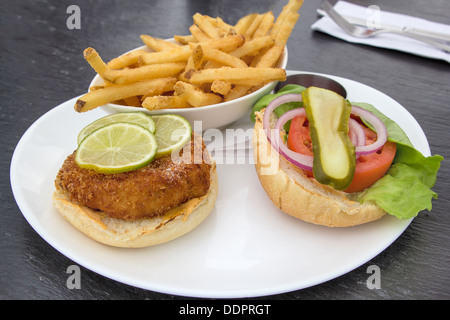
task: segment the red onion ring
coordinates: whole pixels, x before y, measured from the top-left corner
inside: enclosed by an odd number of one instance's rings
[[[366,140],[365,133],[363,128],[355,119],[351,118],[349,118],[349,135],[351,140],[355,147],[361,146],[365,146],[366,142]]]
[[[273,131],[275,131],[274,135],[279,151],[287,160],[295,165],[300,168],[305,170],[312,171],[313,163],[313,156],[303,154],[295,152],[291,150],[281,141],[280,132],[285,123],[290,120],[298,116],[307,114],[304,108],[298,108],[289,111],[283,114],[277,121],[274,127]]]
[[[300,168],[307,170],[312,171],[313,157],[304,155],[290,150],[281,140],[280,132],[283,125],[288,121],[298,115],[303,114],[306,112],[304,108],[299,108],[291,110],[283,114],[277,121],[273,130],[270,126],[270,117],[273,111],[278,107],[288,102],[299,102],[303,100],[301,94],[285,94],[274,99],[269,103],[264,112],[263,121],[263,128],[269,141],[277,152],[281,154],[289,161]]]
[[[313,166],[313,156],[304,155],[290,150],[281,140],[280,132],[285,123],[297,116],[304,115],[306,112],[304,108],[299,108],[291,110],[283,114],[277,121],[273,129],[270,126],[270,119],[271,115],[276,108],[288,102],[299,102],[303,100],[301,94],[284,94],[272,100],[265,109],[263,119],[263,128],[269,141],[277,152],[283,155],[289,161],[300,168],[311,171]],[[383,122],[374,114],[362,108],[356,106],[352,106],[352,114],[356,115],[370,123],[374,128],[377,134],[377,139],[375,143],[366,146],[366,140],[363,127],[355,120],[351,118],[349,120],[349,130],[350,138],[355,147],[355,153],[358,158],[361,155],[366,155],[377,151],[383,147],[387,140],[387,130]]]
[[[388,135],[387,130],[383,122],[375,115],[371,112],[364,109],[356,106],[352,106],[352,114],[356,115],[370,123],[374,128],[377,134],[377,140],[373,144],[356,146],[355,151],[356,155],[365,155],[373,153],[379,150],[383,147],[387,140]]]
[[[270,117],[272,113],[275,109],[283,104],[290,102],[298,102],[302,101],[302,95],[300,94],[285,94],[278,97],[277,97],[270,102],[265,109],[264,115],[263,118],[263,127],[265,131],[266,129],[266,134],[271,129],[270,126]],[[267,135],[268,137],[269,139],[269,135]]]

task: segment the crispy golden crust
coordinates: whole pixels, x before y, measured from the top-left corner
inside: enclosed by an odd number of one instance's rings
[[[209,158],[205,158],[202,152],[206,150],[201,138],[191,140],[191,157],[182,161],[173,162],[170,155],[155,160],[147,166],[133,171],[116,174],[104,174],[98,173],[93,170],[80,168],[76,163],[74,157],[75,153],[68,156],[58,174],[55,181],[56,188],[62,190],[68,194],[70,200],[84,206],[101,211],[113,218],[132,220],[159,216],[182,203],[194,198],[200,197],[206,194],[210,187],[210,167]],[[182,150],[178,159],[182,159]]]
[[[363,204],[348,199],[345,192],[341,192],[320,184],[315,179],[306,177],[303,171],[298,169],[272,148],[262,128],[262,114],[257,114],[253,138],[253,145],[256,170],[260,181],[264,189],[276,207],[285,213],[307,222],[332,227],[344,227],[358,225],[379,219],[387,213],[374,203],[367,202]]]
[[[190,232],[204,221],[213,210],[217,198],[218,188],[218,183],[215,163],[213,162],[211,166],[210,178],[211,176],[210,187],[207,193],[202,197],[193,199],[170,210],[165,214],[158,217],[127,221],[122,219],[110,218],[99,211],[95,211],[86,207],[70,201],[66,192],[57,187],[53,195],[53,203],[55,207],[62,216],[76,228],[92,239],[104,244],[117,247],[130,248],[135,248],[151,246],[167,242],[182,236]]]

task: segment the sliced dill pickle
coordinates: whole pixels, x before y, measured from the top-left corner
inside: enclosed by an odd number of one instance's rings
[[[351,111],[351,107],[350,103],[338,94],[330,90],[314,87],[310,87],[302,92],[304,106],[306,111],[310,126],[310,132],[313,148],[314,157],[313,166],[313,173],[315,178],[319,183],[330,186],[338,190],[345,190],[350,184],[353,178],[356,164],[355,149],[348,135],[348,123]]]

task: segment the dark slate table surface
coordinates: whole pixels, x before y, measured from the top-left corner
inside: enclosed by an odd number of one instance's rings
[[[17,1],[7,0],[2,2],[0,13],[1,64],[0,135],[1,139],[0,232],[0,299],[181,299],[186,298],[140,289],[112,280],[81,267],[82,289],[68,289],[66,268],[75,263],[57,251],[40,237],[23,217],[12,194],[9,176],[11,157],[20,138],[33,123],[46,112],[64,101],[84,93],[94,73],[82,58],[82,50],[87,47],[101,48],[101,55],[107,60],[141,44],[138,34],[148,34],[166,39],[175,34],[185,34],[192,21],[192,15],[197,12],[220,17],[232,23],[245,14],[256,11],[263,12],[271,10],[277,15],[285,4],[285,0],[221,0],[213,1],[191,0],[123,0],[71,1],[63,0]],[[301,10],[301,16],[288,43],[289,61],[287,69],[311,71],[336,75],[364,83],[385,93],[400,103],[417,119],[428,138],[432,154],[441,154],[444,158],[434,190],[440,195],[431,213],[422,212],[392,245],[365,264],[333,280],[305,289],[262,298],[278,300],[289,299],[450,299],[450,218],[448,212],[450,206],[449,189],[450,169],[449,161],[450,77],[450,63],[434,60],[389,50],[347,43],[327,35],[312,31],[310,27],[317,18],[316,11],[322,0],[306,0]],[[403,13],[450,25],[450,2],[446,0],[374,0],[370,1],[354,0],[352,2],[366,6],[373,3],[383,10]],[[70,4],[78,4],[81,10],[81,30],[71,30],[66,27],[67,9]],[[367,268],[376,264],[381,270],[381,289],[371,289],[366,286]]]

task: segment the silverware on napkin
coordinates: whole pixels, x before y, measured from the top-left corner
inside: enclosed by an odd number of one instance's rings
[[[366,24],[360,24],[353,24],[336,11],[328,1],[325,1],[318,10],[319,14],[322,12],[328,16],[347,33],[356,37],[365,38],[377,36],[378,34],[385,33],[393,33],[398,34],[418,40],[424,42],[448,52],[450,52],[450,46],[437,40],[449,41],[448,36],[444,34],[437,34],[432,31],[432,35],[428,30],[428,35],[424,35],[423,30],[421,34],[417,33],[417,28],[416,30],[405,27],[400,29],[396,28],[372,28],[362,27]],[[436,38],[437,35],[440,38]]]

